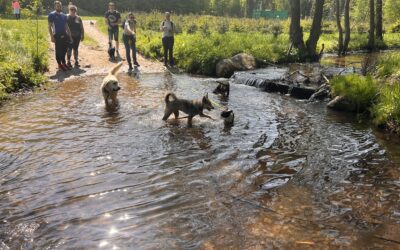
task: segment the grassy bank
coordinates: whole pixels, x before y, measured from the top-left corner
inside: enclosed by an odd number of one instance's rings
[[[384,128],[390,132],[400,134],[400,53],[393,53],[385,56],[379,62],[371,76],[366,77],[358,75],[339,76],[334,78],[332,82],[332,89],[334,94],[346,97],[349,100],[361,110],[367,110],[368,115],[373,121],[376,126]]]
[[[173,17],[177,32],[175,39],[175,57],[177,65],[188,72],[207,75],[214,75],[216,63],[221,60],[242,52],[250,53],[259,59],[272,63],[276,63],[296,60],[295,53],[287,58],[287,52],[290,46],[289,35],[289,20],[281,21],[258,19],[245,19],[209,16],[186,15]],[[137,45],[139,52],[149,58],[161,60],[162,56],[161,34],[158,30],[163,17],[161,13],[154,12],[145,14],[136,14],[138,29]],[[325,21],[323,27],[323,31],[318,48],[324,43],[326,52],[333,52],[337,51],[338,36],[335,22]],[[361,50],[366,48],[368,41],[367,26],[363,24],[356,24],[353,28],[352,39],[349,45],[351,51]],[[381,46],[391,48],[400,47],[399,33],[385,33],[385,43]],[[102,32],[107,33],[103,17],[93,17],[98,20],[97,25]],[[311,26],[311,20],[302,20],[306,38]],[[127,15],[123,14],[123,19]]]
[[[47,70],[48,64],[48,57],[47,22],[43,20],[39,20],[39,46],[37,51],[36,42],[36,21],[32,20],[22,20],[20,21],[0,19],[0,100],[6,98],[10,93],[15,92],[21,89],[37,86],[45,82],[47,78],[42,74]]]

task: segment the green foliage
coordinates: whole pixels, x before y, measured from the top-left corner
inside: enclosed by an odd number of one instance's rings
[[[43,21],[39,21],[39,46],[37,51],[36,42],[32,39],[36,37],[36,21],[30,20],[19,21],[9,20],[0,20],[0,99],[4,98],[10,93],[17,91],[22,88],[27,88],[39,85],[46,81],[46,77],[43,76],[43,72],[47,70],[48,64],[47,52],[48,50],[48,43],[46,29],[47,23]]]
[[[373,107],[372,112],[374,119],[374,123],[379,126],[383,125],[392,132],[396,132],[396,133],[400,134],[400,83],[393,85],[387,85],[383,87],[380,93],[377,104]]]
[[[400,76],[400,53],[390,53],[381,59],[377,67],[377,76],[386,78],[390,77],[394,77],[399,78]]]
[[[331,84],[333,93],[337,95],[343,96],[354,104],[360,110],[364,110],[372,105],[378,93],[378,86],[376,81],[370,76],[366,76],[366,77],[355,74],[343,76],[337,76],[333,79]]]

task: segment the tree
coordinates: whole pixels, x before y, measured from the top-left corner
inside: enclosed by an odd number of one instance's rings
[[[375,47],[375,5],[374,1],[376,0],[369,0],[369,12],[370,24],[369,31],[368,44],[368,48],[369,50],[373,50]]]
[[[376,36],[379,40],[383,41],[383,7],[382,0],[377,0],[376,7]]]
[[[252,16],[252,15],[254,8],[254,0],[246,0],[246,16],[247,18],[251,18]]]
[[[290,33],[290,39],[294,47],[300,50],[301,51],[305,51],[305,47],[303,39],[303,31],[300,22],[301,17],[300,8],[300,0],[292,0],[291,3],[290,10],[291,14]]]
[[[350,17],[350,0],[345,0],[344,7],[344,14],[345,32],[345,36],[342,53],[343,55],[347,53],[348,48],[351,37]]]
[[[338,41],[338,55],[342,55],[344,51],[343,33],[343,29],[341,23],[341,7],[340,0],[335,0],[336,18],[337,25],[338,31],[338,36],[339,34]]]
[[[306,43],[307,50],[308,54],[310,57],[314,57],[317,55],[316,51],[316,47],[321,34],[322,23],[324,4],[324,0],[316,0],[315,3],[315,11],[312,24],[309,38]]]

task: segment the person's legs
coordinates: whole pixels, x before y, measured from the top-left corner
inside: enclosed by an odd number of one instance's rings
[[[171,37],[169,43],[169,62],[171,66],[174,66],[173,52],[174,42],[174,37]]]
[[[113,34],[113,30],[109,28],[108,29],[108,34],[109,42],[110,46],[112,46]]]
[[[66,65],[66,56],[69,45],[70,45],[66,34],[65,34],[61,36],[62,38],[61,46],[60,57],[61,57],[60,59],[62,63],[62,64]]]
[[[62,64],[61,59],[60,61],[61,55],[60,56],[61,46],[61,40],[59,35],[54,35],[55,39],[55,54],[56,60],[58,64],[58,65]]]
[[[80,38],[76,38],[76,42],[74,39],[74,55],[75,65],[79,65],[79,61],[78,56],[79,58],[79,52]]]
[[[168,53],[167,49],[168,51],[167,41],[167,37],[163,37],[165,38],[162,38],[163,49],[164,53],[164,64],[166,67],[168,62],[167,57]]]
[[[123,41],[125,46],[126,54],[126,59],[129,65],[129,69],[132,69],[132,65],[130,53],[131,48],[130,47],[129,40],[129,36],[125,35],[123,35]]]
[[[119,56],[119,29],[117,25],[115,28],[114,26],[114,32],[113,30],[114,35],[114,39],[116,44],[116,51]]]
[[[131,46],[132,50],[133,60],[135,66],[139,66],[139,65],[137,61],[137,56],[136,41],[136,36],[133,36]]]

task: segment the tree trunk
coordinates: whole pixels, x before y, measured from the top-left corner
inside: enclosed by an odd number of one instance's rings
[[[368,48],[369,50],[373,50],[375,47],[375,10],[374,1],[376,0],[369,0],[370,21],[369,37],[368,42]]]
[[[340,0],[335,0],[336,8],[336,19],[338,31],[339,38],[338,39],[338,55],[342,55],[344,51],[343,36],[343,31],[341,23],[341,11]]]
[[[345,2],[344,13],[345,37],[343,47],[343,55],[345,55],[347,53],[348,47],[351,37],[350,18],[350,0],[346,0]]]
[[[254,1],[256,0],[246,0],[246,17],[248,18],[252,18],[252,14],[254,9]]]
[[[303,31],[300,22],[300,15],[301,17],[300,8],[300,0],[292,0],[291,3],[290,9],[291,13],[290,34],[290,39],[294,47],[298,49],[302,52],[306,51],[305,50],[305,47],[303,37]]]
[[[315,11],[311,28],[310,35],[310,36],[306,43],[307,51],[310,57],[313,58],[318,58],[317,52],[316,51],[316,47],[321,34],[321,27],[323,15],[324,0],[316,0],[315,5]]]
[[[376,36],[378,39],[382,41],[383,39],[383,13],[382,9],[383,7],[382,0],[377,0],[376,13]]]

